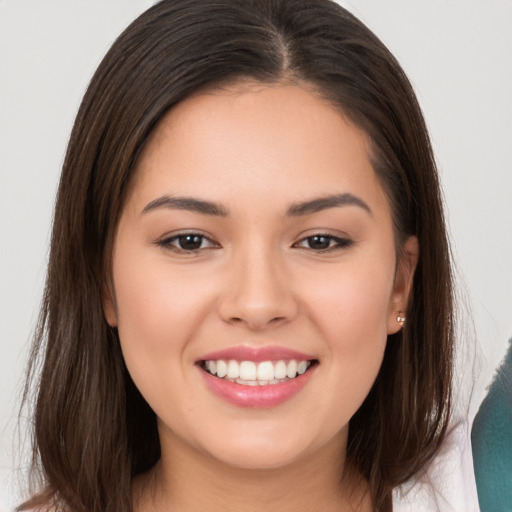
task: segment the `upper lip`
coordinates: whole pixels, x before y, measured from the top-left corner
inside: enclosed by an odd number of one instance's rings
[[[226,360],[249,361],[259,362],[266,361],[291,360],[314,360],[315,358],[310,355],[287,348],[279,346],[252,347],[250,346],[242,345],[224,349],[209,353],[196,360],[196,363],[211,360]]]

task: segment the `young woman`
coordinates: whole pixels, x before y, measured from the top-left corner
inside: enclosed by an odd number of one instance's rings
[[[423,471],[442,446],[450,416],[453,327],[451,269],[437,174],[424,122],[411,86],[397,62],[378,39],[348,12],[329,0],[163,0],[138,18],[115,42],[92,79],[73,128],[58,192],[44,305],[32,357],[31,378],[42,361],[35,415],[34,467],[45,484],[20,510],[107,511],[392,510],[392,490]]]

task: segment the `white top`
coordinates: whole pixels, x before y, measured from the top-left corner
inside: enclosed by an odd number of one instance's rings
[[[436,457],[424,478],[419,481],[405,485],[394,493],[393,512],[479,512],[479,507],[473,468],[473,461],[470,440],[470,430],[467,423],[461,422],[451,431],[446,440],[443,451]]]

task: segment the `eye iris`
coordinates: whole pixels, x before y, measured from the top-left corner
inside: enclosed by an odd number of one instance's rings
[[[180,248],[186,250],[195,250],[201,247],[203,237],[199,235],[195,235],[191,234],[192,235],[185,235],[179,236],[178,241]]]
[[[326,236],[316,235],[318,236],[313,236],[308,238],[308,244],[309,248],[314,249],[325,249],[329,248],[330,244],[330,238]]]

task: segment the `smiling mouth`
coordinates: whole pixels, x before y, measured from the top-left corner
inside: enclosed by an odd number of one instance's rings
[[[294,359],[286,360],[256,362],[244,360],[245,361],[227,360],[220,359],[218,360],[205,360],[201,362],[200,366],[204,371],[217,378],[246,386],[264,386],[280,384],[294,379],[305,373],[314,365],[318,364],[318,360],[298,360]]]

